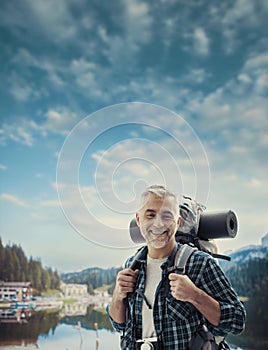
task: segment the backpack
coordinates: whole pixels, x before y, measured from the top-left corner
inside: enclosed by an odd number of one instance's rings
[[[218,253],[218,248],[216,243],[214,239],[203,239],[199,237],[198,233],[201,214],[205,211],[206,207],[189,197],[183,195],[183,202],[179,205],[180,210],[181,222],[179,227],[175,235],[176,241],[182,244],[187,244],[196,248],[209,254],[215,258],[219,258],[227,260],[231,260],[230,256],[223,255]]]

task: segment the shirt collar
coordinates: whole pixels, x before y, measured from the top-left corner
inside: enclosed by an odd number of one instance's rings
[[[174,262],[175,256],[180,245],[178,242],[177,245],[176,245],[167,259],[161,266],[162,270],[164,270],[169,267],[172,266],[173,266]],[[143,246],[145,247],[141,248],[142,250],[137,259],[137,262],[144,265],[146,262],[148,252],[148,248],[147,246]]]

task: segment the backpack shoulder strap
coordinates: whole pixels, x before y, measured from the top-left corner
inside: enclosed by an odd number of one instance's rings
[[[179,274],[185,274],[185,267],[188,260],[193,253],[194,251],[199,250],[195,247],[192,247],[186,244],[183,244],[179,249],[176,254],[174,262],[174,271]]]
[[[139,260],[145,256],[147,252],[148,249],[147,246],[142,246],[144,247],[139,248],[136,252],[132,261],[129,267],[130,269],[135,270],[137,267],[138,269],[139,264]]]

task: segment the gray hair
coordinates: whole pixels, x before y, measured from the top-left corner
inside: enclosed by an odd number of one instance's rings
[[[176,200],[178,209],[179,211],[179,201],[176,194],[168,189],[161,185],[150,185],[152,186],[147,187],[145,191],[142,193],[141,198],[141,204],[143,205],[146,200],[147,197],[151,194],[155,195],[156,197],[164,199],[164,198],[169,196],[174,198]]]

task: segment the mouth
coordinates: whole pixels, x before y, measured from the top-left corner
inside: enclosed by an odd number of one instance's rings
[[[155,232],[151,230],[150,229],[149,234],[155,237],[160,237],[168,234],[168,230],[163,231],[159,233],[160,232]]]

